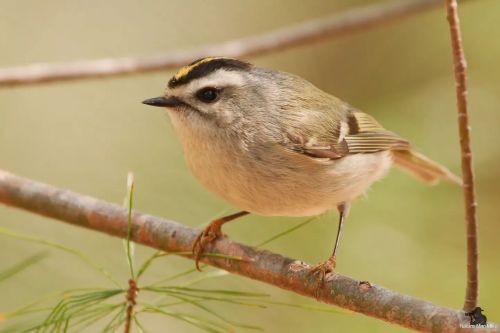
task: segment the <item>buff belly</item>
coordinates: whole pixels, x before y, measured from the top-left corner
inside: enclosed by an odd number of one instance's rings
[[[238,208],[255,214],[273,216],[314,216],[334,208],[341,203],[351,201],[364,193],[372,183],[382,178],[392,165],[391,152],[382,152],[367,154],[354,154],[335,160],[317,159],[290,151],[278,145],[264,148],[260,146],[257,150],[232,143],[230,139],[220,137],[215,133],[201,131],[187,135],[183,130],[190,130],[174,119],[172,119],[182,142],[187,163],[195,176],[203,186]]]

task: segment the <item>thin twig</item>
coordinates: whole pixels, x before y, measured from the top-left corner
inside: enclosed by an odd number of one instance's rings
[[[134,318],[134,310],[139,289],[135,277],[132,247],[132,242],[131,238],[132,234],[132,220],[133,206],[134,184],[134,176],[132,172],[129,172],[127,179],[127,196],[125,199],[125,207],[127,210],[127,230],[125,239],[126,245],[126,251],[127,261],[130,271],[130,279],[128,280],[129,288],[126,295],[127,307],[124,329],[124,333],[130,333],[132,326],[132,322]]]
[[[124,328],[124,333],[130,333],[132,325],[132,321],[134,318],[134,313],[135,305],[137,304],[136,300],[139,290],[136,280],[132,279],[129,279],[129,288],[126,297],[127,303],[126,316]]]
[[[477,307],[478,299],[478,255],[477,232],[476,209],[477,204],[475,196],[474,176],[472,162],[472,156],[470,140],[470,129],[467,105],[466,67],[466,62],[463,48],[456,0],[446,0],[447,10],[447,14],[450,30],[456,87],[458,119],[461,151],[461,159],[463,183],[463,189],[465,205],[467,246],[467,282],[464,309],[466,311],[471,311]]]
[[[0,87],[8,87],[50,82],[106,77],[164,70],[175,68],[202,57],[216,55],[232,57],[246,57],[260,55],[343,35],[367,29],[387,23],[437,7],[441,4],[441,0],[404,0],[402,1],[365,6],[321,19],[312,20],[256,36],[228,41],[222,43],[209,45],[197,48],[176,50],[155,55],[78,61],[58,64],[38,64],[2,69],[0,71]]]
[[[201,260],[210,265],[312,298],[317,296],[319,301],[335,305],[415,330],[427,332],[500,332],[499,327],[489,329],[481,328],[461,328],[459,324],[468,322],[463,311],[450,309],[392,291],[374,284],[356,280],[337,273],[331,273],[326,276],[325,283],[318,289],[317,280],[311,273],[311,266],[301,261],[285,257],[278,254],[237,243],[224,238],[217,241],[206,251],[245,258],[245,260],[232,260],[215,256],[205,256]],[[123,238],[127,236],[127,210],[121,206],[17,176],[0,170],[0,202],[75,225],[107,233],[111,235]],[[132,220],[132,238],[135,242],[168,252],[181,252],[190,251],[193,243],[200,231],[169,220],[137,212],[134,212]]]

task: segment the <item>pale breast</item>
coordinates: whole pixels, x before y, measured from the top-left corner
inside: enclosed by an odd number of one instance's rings
[[[372,183],[383,177],[392,164],[390,152],[350,155],[337,160],[325,160],[312,158],[286,149],[280,146],[258,147],[246,147],[212,132],[210,128],[200,129],[195,133],[178,123],[174,124],[182,142],[187,163],[195,176],[206,188],[240,209],[261,215],[288,216],[313,216],[334,208],[340,203],[351,201],[363,194]]]

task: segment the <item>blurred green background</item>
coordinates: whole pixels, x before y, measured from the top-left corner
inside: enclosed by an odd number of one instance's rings
[[[164,112],[140,104],[143,99],[160,95],[173,72],[164,71],[151,74],[14,88],[0,90],[0,167],[17,174],[121,204],[126,191],[126,172],[133,171],[136,178],[136,209],[195,226],[235,209],[202,188],[186,168],[179,144]],[[55,62],[143,54],[202,45],[255,34],[378,1],[354,0],[316,1],[203,1],[199,0],[70,2],[62,0],[0,1],[0,67],[42,62]],[[249,60],[258,65],[293,72],[376,117],[386,127],[407,138],[424,153],[459,173],[460,169],[455,100],[448,27],[443,10],[434,10],[368,31]],[[396,170],[354,204],[344,232],[337,269],[341,273],[449,307],[459,308],[463,305],[465,273],[465,235],[461,189],[445,184],[429,187]],[[500,1],[478,0],[462,4],[460,13],[469,72],[469,90],[475,170],[477,178],[480,254],[480,304],[490,320],[500,322],[499,207],[500,189],[499,149],[500,61]],[[109,286],[100,276],[72,256],[52,250],[48,258],[0,285],[0,313],[22,305],[41,295],[66,288]],[[127,271],[121,240],[0,205],[0,225],[84,250],[126,283]],[[332,314],[278,307],[263,310],[224,306],[234,318],[264,327],[267,332],[397,332],[405,330],[361,315]],[[265,247],[271,250],[312,263],[323,260],[330,252],[336,230],[337,216],[332,213]],[[305,219],[249,216],[228,225],[225,229],[231,238],[252,245]],[[227,288],[270,293],[273,299],[291,303],[314,304],[311,300],[238,276],[225,276],[199,284],[207,288]],[[0,270],[40,250],[41,246],[0,236]],[[153,280],[193,267],[193,262],[178,258],[159,260],[146,278]],[[200,332],[195,328],[173,319],[152,317],[143,322],[153,332]],[[153,251],[140,245],[136,250],[139,262]]]

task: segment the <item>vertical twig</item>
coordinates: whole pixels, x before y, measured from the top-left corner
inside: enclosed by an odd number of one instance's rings
[[[125,199],[125,206],[127,209],[127,232],[125,241],[127,261],[130,271],[130,279],[128,280],[129,288],[126,297],[127,304],[125,324],[124,329],[124,333],[130,333],[132,325],[132,321],[134,318],[134,310],[139,289],[137,285],[134,269],[133,254],[133,247],[134,245],[131,239],[132,237],[132,213],[133,205],[134,183],[134,176],[132,172],[129,172],[127,179],[127,196]]]
[[[461,150],[461,157],[464,199],[465,204],[467,239],[467,280],[464,310],[468,312],[476,308],[478,300],[478,258],[477,235],[476,206],[474,180],[474,175],[472,165],[472,154],[470,144],[470,128],[468,116],[467,101],[466,72],[466,63],[463,48],[456,0],[446,0],[447,14],[450,30],[456,86],[457,103],[459,130]]]
[[[134,317],[134,308],[136,304],[136,300],[138,293],[139,289],[135,280],[133,279],[129,279],[129,288],[126,297],[127,303],[126,318],[125,322],[124,333],[130,333],[132,320]]]

